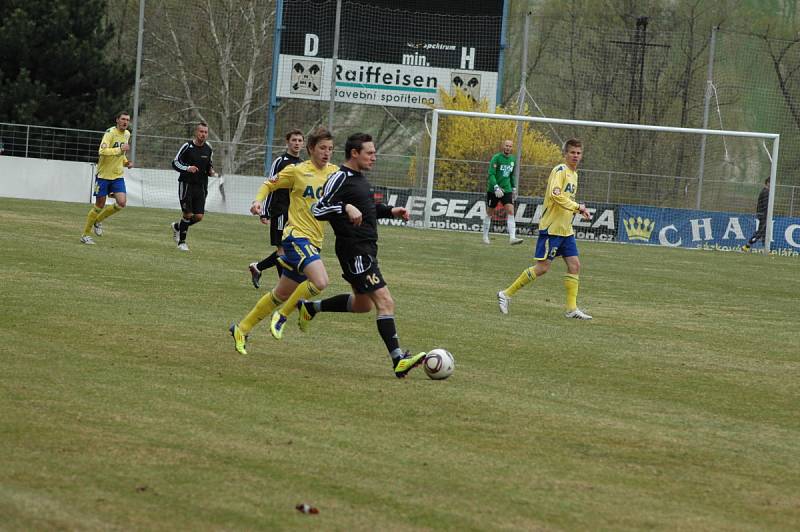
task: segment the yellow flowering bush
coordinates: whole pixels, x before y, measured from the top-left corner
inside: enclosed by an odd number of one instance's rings
[[[496,119],[453,116],[440,116],[438,131],[435,188],[439,190],[484,191],[486,186],[488,163],[492,156],[499,151],[501,142],[508,138],[515,142],[514,154],[516,154],[516,122]],[[529,122],[525,121],[522,146],[522,165],[518,193],[525,195],[541,195],[551,168],[562,159],[560,147],[551,141]],[[487,100],[476,102],[463,91],[457,90],[451,96],[440,89],[442,108],[455,110],[489,112]],[[515,114],[498,105],[495,114]],[[416,175],[416,161],[411,161],[409,176]]]

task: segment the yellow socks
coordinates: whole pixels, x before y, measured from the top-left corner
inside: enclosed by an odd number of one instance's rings
[[[510,297],[514,295],[517,291],[528,284],[532,282],[536,279],[536,275],[534,271],[534,267],[532,266],[522,272],[514,282],[510,286],[503,290],[504,294]]]
[[[85,236],[90,235],[94,224],[98,223],[123,209],[115,203],[113,205],[109,205],[102,209],[95,206],[92,206],[87,216],[87,220],[83,234]]]
[[[90,235],[94,224],[98,219],[98,215],[101,213],[102,209],[95,206],[93,206],[90,210],[87,216],[87,221],[84,229],[83,236]]]
[[[566,273],[564,276],[563,281],[566,292],[566,308],[568,312],[577,309],[577,298],[580,284],[579,275]],[[536,274],[533,267],[529,267],[521,273],[515,281],[509,286],[503,290],[504,294],[509,297],[513,296],[516,292],[536,279]]]
[[[285,302],[278,312],[285,317],[288,317],[295,309],[298,301],[302,299],[310,299],[318,296],[321,292],[310,280],[306,280],[297,286],[295,290]]]
[[[283,303],[270,292],[261,297],[261,298],[247,315],[238,325],[243,334],[247,334],[261,321],[266,317],[271,315],[274,310]]]
[[[97,216],[95,222],[100,222],[105,219],[123,209],[115,203],[112,205],[107,205]]]
[[[577,298],[579,287],[579,276],[574,274],[564,274],[564,284],[566,291],[566,310],[571,311],[577,309]]]

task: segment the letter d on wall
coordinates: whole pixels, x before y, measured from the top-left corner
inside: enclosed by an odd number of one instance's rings
[[[319,49],[319,38],[316,34],[308,33],[305,34],[304,53],[305,56],[317,56]]]

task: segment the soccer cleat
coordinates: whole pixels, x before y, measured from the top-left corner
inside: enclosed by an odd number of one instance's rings
[[[749,252],[751,248],[750,245],[746,244],[742,246],[741,249],[744,252]]]
[[[234,338],[236,351],[243,355],[247,355],[246,346],[247,336],[242,333],[237,324],[232,324],[229,329],[231,336]]]
[[[83,235],[80,240],[81,243],[89,245],[95,245],[94,241],[90,235]]]
[[[575,310],[569,311],[565,313],[565,317],[568,318],[583,320],[591,320],[592,316],[589,315],[577,307]]]
[[[405,378],[409,371],[423,362],[425,358],[426,353],[422,352],[412,356],[407,350],[403,356],[393,361],[395,376],[398,378]]]
[[[511,246],[520,244],[524,242],[524,240],[520,238],[510,238],[509,242]]]
[[[102,223],[96,221],[93,225],[93,232],[94,232],[96,236],[102,236],[103,234],[103,230]]]
[[[310,326],[310,323],[314,316],[310,314],[305,305],[305,300],[301,300],[297,302],[298,318],[298,325],[300,329],[303,333],[307,332]]]
[[[178,243],[180,242],[180,232],[178,228],[177,227],[175,222],[173,222],[169,224],[171,228],[173,233],[173,237],[175,242]]]
[[[249,264],[249,270],[251,275],[251,279],[252,283],[257,290],[260,286],[260,280],[262,273],[258,268],[256,262],[254,262]]]
[[[497,294],[499,308],[502,314],[508,314],[509,310],[508,309],[511,298],[505,294],[505,292],[501,290]]]
[[[483,243],[488,245],[492,243],[488,237],[484,237],[483,239]]]
[[[181,242],[177,245],[177,249],[181,251],[190,251],[189,247],[188,246],[185,242]]]
[[[274,338],[278,340],[282,339],[282,337],[284,326],[287,320],[286,316],[284,316],[279,312],[273,313],[270,325],[270,330]]]

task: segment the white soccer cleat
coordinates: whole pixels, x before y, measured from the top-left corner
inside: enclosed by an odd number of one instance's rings
[[[181,251],[190,251],[188,245],[184,242],[182,242],[178,244],[177,249]]]
[[[524,242],[524,240],[520,238],[510,238],[509,242],[511,246],[520,244]]]
[[[583,320],[591,320],[592,316],[586,313],[577,307],[575,310],[566,312],[565,315],[566,318],[576,319]]]
[[[262,273],[258,268],[258,262],[254,262],[249,264],[249,270],[251,274],[251,279],[252,283],[257,290],[260,286],[260,280]]]
[[[488,237],[484,237],[482,241],[483,241],[483,243],[488,245],[492,243]]]
[[[180,233],[178,229],[176,226],[175,222],[171,222],[170,226],[173,232],[173,237],[175,242],[178,243],[180,242]]]
[[[91,236],[87,235],[85,235],[81,237],[80,242],[84,244],[91,245],[95,245],[95,243]]]
[[[102,236],[103,234],[103,230],[102,223],[96,221],[93,225],[93,232],[94,232],[96,236]]]
[[[497,294],[499,308],[502,314],[508,314],[508,309],[511,298],[508,296],[501,289]]]

